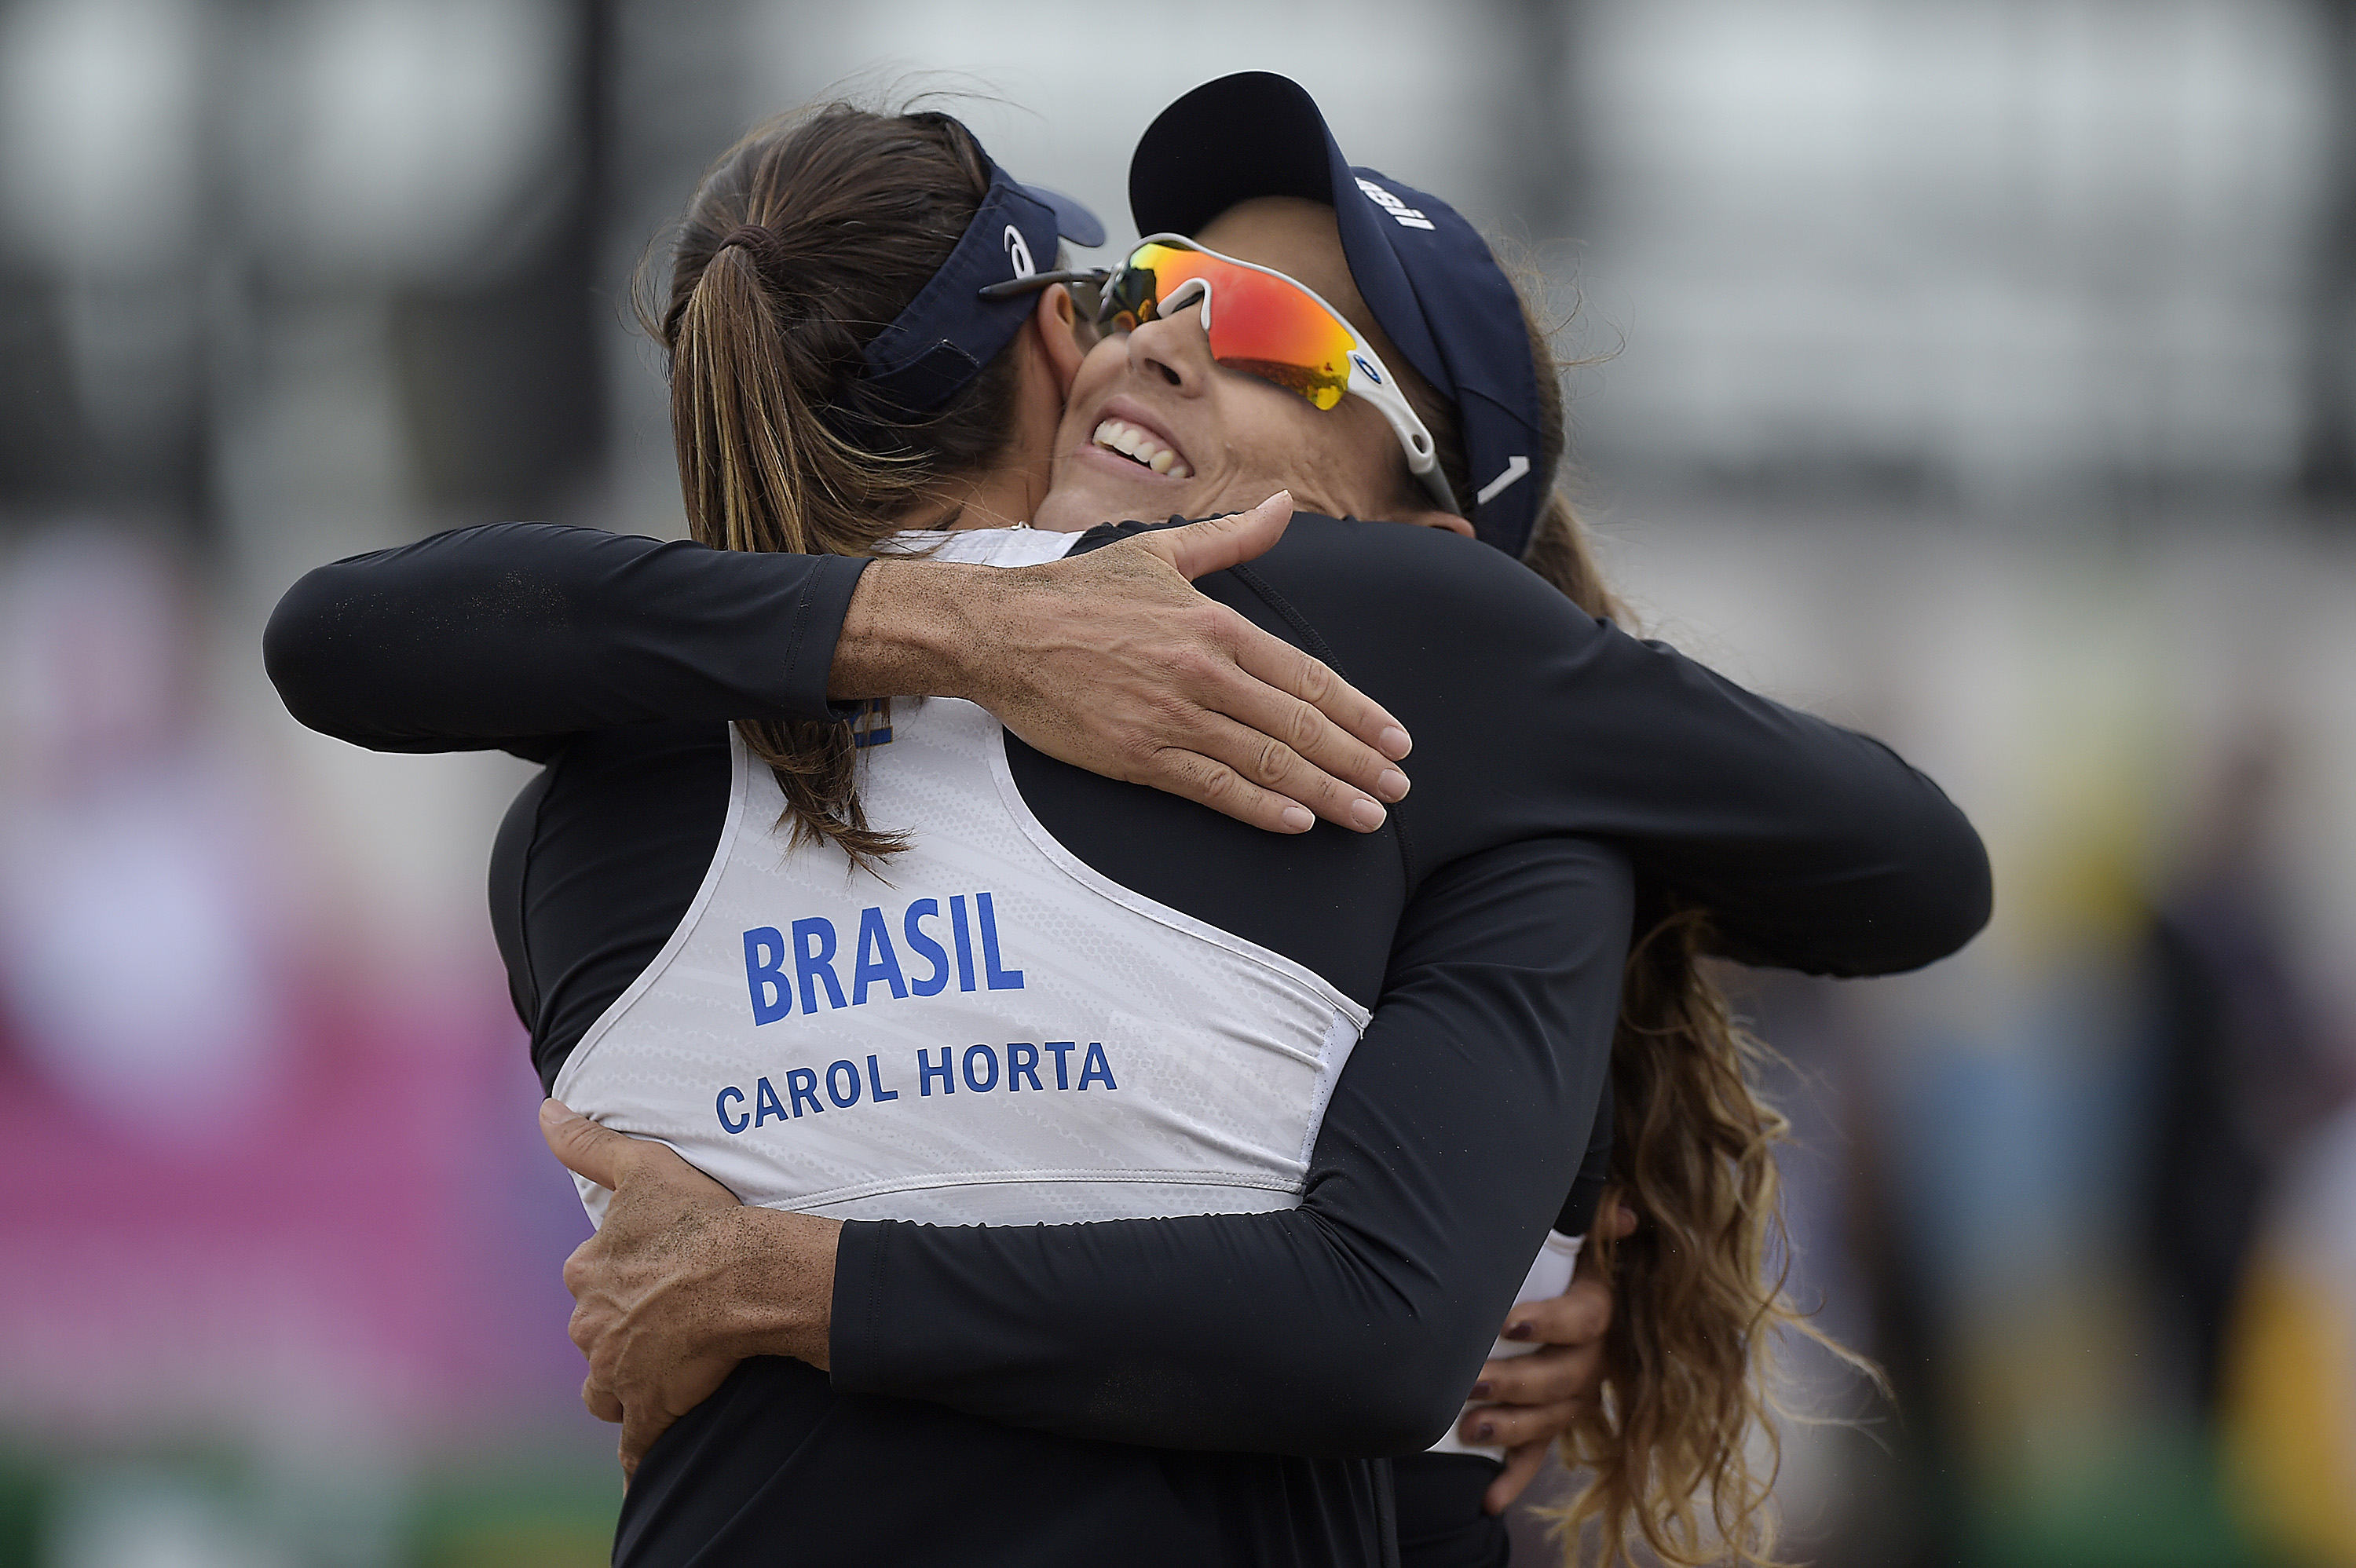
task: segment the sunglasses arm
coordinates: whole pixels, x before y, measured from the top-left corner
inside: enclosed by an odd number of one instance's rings
[[[1459,516],[1467,515],[1458,502],[1439,463],[1431,436],[1400,392],[1388,384],[1374,381],[1354,361],[1347,391],[1375,405],[1390,425],[1407,455],[1410,473],[1442,509]]]
[[[1100,268],[1053,271],[987,285],[977,291],[980,298],[994,301],[1010,298],[1042,290],[1052,285],[1079,283],[1098,285],[1111,276],[1111,269]]]

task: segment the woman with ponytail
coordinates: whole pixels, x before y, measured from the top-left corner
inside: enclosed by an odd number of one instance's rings
[[[973,221],[972,192],[991,189],[993,174],[980,147],[952,118],[932,113],[891,117],[819,110],[791,134],[758,131],[707,179],[677,239],[667,301],[639,315],[669,358],[673,433],[690,536],[701,544],[736,552],[871,557],[893,533],[974,511],[1002,527],[1029,517],[1036,500],[1002,474],[983,480],[1015,433],[1019,370],[1034,342],[1028,329],[942,409],[904,411],[855,370],[874,324],[891,320],[930,282],[940,257]],[[746,745],[776,773],[798,835],[827,838],[862,863],[888,853],[899,841],[870,828],[856,799],[856,735],[840,721],[739,722]],[[809,389],[840,386],[845,394],[820,404]]]
[[[593,1410],[625,1427],[620,1563],[1364,1563],[1391,1555],[1388,1466],[1449,1425],[1551,1219],[1560,1223],[1601,1097],[1637,882],[1708,912],[1745,956],[1847,974],[1911,966],[1955,946],[1984,917],[1985,865],[1969,827],[1924,779],[1872,742],[1769,704],[1581,613],[1505,556],[1419,529],[1304,517],[1253,568],[1205,578],[1205,595],[1366,685],[1422,739],[1416,791],[1370,833],[1253,840],[1202,811],[1066,768],[951,701],[898,706],[805,731],[749,709],[745,657],[708,602],[784,550],[930,551],[994,594],[1076,539],[993,526],[1044,517],[1066,488],[1133,487],[1100,517],[1222,510],[1286,483],[1331,515],[1383,516],[1412,483],[1395,425],[1357,395],[1327,409],[1218,362],[1186,320],[1136,323],[1087,352],[1054,269],[1055,204],[1005,179],[954,120],[826,107],[756,134],[721,163],[691,206],[657,325],[669,356],[683,492],[701,555],[611,560],[554,538],[542,580],[502,587],[576,605],[570,667],[552,671],[494,625],[419,616],[468,644],[475,689],[409,691],[405,748],[432,743],[434,709],[492,701],[552,769],[517,802],[494,858],[494,921],[545,1081],[607,1127],[550,1103],[543,1124],[604,1225],[568,1266]],[[1640,1341],[1614,1359],[1606,1428],[1630,1467],[1599,1496],[1668,1533],[1726,1467],[1688,1413],[1741,1400],[1747,1360],[1656,1400]],[[428,605],[472,590],[448,551],[353,574]],[[616,727],[613,697],[673,679],[673,721]],[[1675,1183],[1636,1180],[1630,1200],[1676,1211]],[[1151,542],[1101,530],[1076,541],[1101,555]],[[364,656],[398,665],[411,649],[380,638]],[[344,732],[369,734],[380,716],[343,709]],[[1617,1254],[1635,1281],[1644,1228]],[[1505,494],[1466,472],[1453,495]]]

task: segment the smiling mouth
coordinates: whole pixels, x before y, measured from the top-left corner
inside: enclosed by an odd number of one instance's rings
[[[1091,436],[1092,444],[1126,458],[1158,474],[1181,481],[1191,477],[1193,472],[1174,449],[1168,447],[1151,432],[1118,420],[1108,419],[1100,422]]]

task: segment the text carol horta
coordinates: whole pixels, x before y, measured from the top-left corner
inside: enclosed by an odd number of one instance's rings
[[[1086,1092],[1096,1086],[1118,1092],[1119,1086],[1102,1042],[1053,1041],[1011,1042],[1001,1048],[983,1043],[966,1047],[960,1058],[953,1046],[939,1047],[937,1062],[925,1047],[915,1051],[918,1098],[957,1093],[961,1084],[968,1093]],[[751,1091],[735,1084],[720,1089],[713,1104],[720,1125],[729,1135],[833,1108],[847,1110],[862,1103],[881,1104],[901,1099],[900,1088],[889,1086],[877,1052],[866,1055],[864,1070],[848,1059],[831,1062],[822,1079],[816,1069],[803,1065],[785,1072],[783,1095],[769,1076],[757,1077]]]
[[[992,893],[913,900],[893,918],[879,905],[862,910],[849,953],[834,920],[818,915],[743,932],[743,946],[752,1019],[757,1028],[800,1013],[859,1007],[875,1001],[938,996],[954,982],[958,992],[1023,990],[1024,974],[1004,963]],[[964,1090],[969,1093],[1119,1090],[1103,1042],[1048,1041],[973,1046],[916,1051],[915,1073],[919,1100]],[[721,1128],[731,1135],[812,1114],[899,1100],[905,1076],[886,1072],[878,1054],[868,1054],[863,1067],[846,1058],[819,1070],[807,1065],[720,1089],[713,1104]]]

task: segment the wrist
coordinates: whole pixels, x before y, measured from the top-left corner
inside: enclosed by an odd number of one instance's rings
[[[849,606],[830,673],[829,696],[836,701],[900,696],[973,697],[980,617],[975,612],[1000,585],[996,569],[970,564],[889,560],[877,561],[862,572]]]
[[[835,1254],[841,1221],[748,1206],[732,1213],[725,1288],[726,1309],[716,1323],[712,1349],[740,1359],[758,1355],[787,1356],[823,1369],[828,1366]]]

